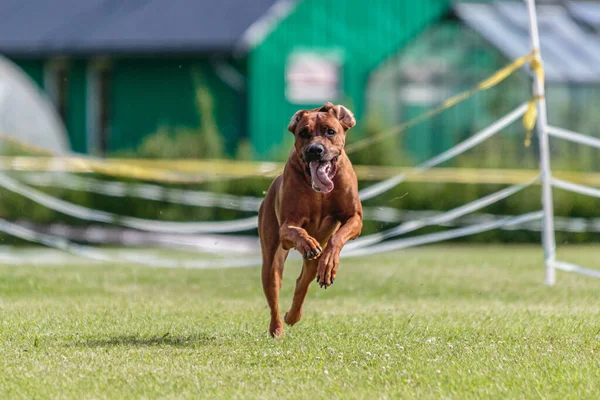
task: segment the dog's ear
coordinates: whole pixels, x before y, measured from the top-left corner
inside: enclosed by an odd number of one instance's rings
[[[356,122],[355,118],[353,114],[350,110],[345,107],[341,105],[334,106],[337,116],[343,127],[347,130],[355,126]]]
[[[292,133],[296,133],[295,132],[297,125],[306,111],[307,110],[298,110],[292,117],[290,121],[288,126],[288,130]]]

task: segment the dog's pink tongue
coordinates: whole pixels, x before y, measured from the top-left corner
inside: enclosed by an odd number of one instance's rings
[[[327,193],[333,190],[334,186],[333,182],[328,175],[332,163],[328,162],[321,164],[317,161],[311,161],[309,165],[311,173],[311,177],[313,185],[322,192]]]

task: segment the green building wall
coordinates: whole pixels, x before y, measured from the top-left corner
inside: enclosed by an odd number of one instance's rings
[[[297,109],[315,107],[319,104],[291,104],[285,98],[285,67],[288,56],[297,49],[308,48],[342,53],[342,64],[343,97],[336,100],[350,106],[360,121],[365,109],[365,91],[370,74],[383,61],[422,32],[427,26],[441,18],[450,7],[450,1],[440,0],[399,1],[391,0],[369,1],[359,0],[303,0],[249,55],[249,102],[248,106],[249,130],[254,148],[259,158],[266,159],[281,146],[284,140],[289,119]]]
[[[28,75],[40,88],[44,88],[44,61],[41,59],[30,59],[17,58],[11,60]]]
[[[232,57],[224,61],[236,68],[246,79],[245,90],[235,89],[222,80],[209,57],[114,57],[110,59],[111,77],[109,92],[110,121],[109,126],[108,153],[135,152],[145,138],[163,128],[173,131],[180,127],[193,129],[201,126],[204,116],[196,103],[196,89],[199,82],[212,93],[214,121],[225,141],[226,152],[234,155],[242,137],[249,136],[256,155],[261,159],[268,159],[283,147],[288,120],[297,109],[314,107],[320,104],[292,104],[285,98],[285,69],[288,58],[294,51],[301,49],[319,50],[339,54],[342,59],[342,96],[333,100],[351,107],[359,121],[367,109],[366,90],[371,73],[387,59],[442,17],[450,8],[450,0],[430,0],[408,1],[384,0],[368,2],[364,0],[299,0],[294,10],[285,18],[241,61]],[[88,149],[88,103],[87,72],[89,60],[75,59],[71,61],[68,91],[68,114],[65,121],[73,150],[85,153]],[[44,60],[19,60],[18,64],[42,87],[44,79]]]
[[[110,91],[110,113],[111,117],[109,147],[110,152],[125,150],[135,150],[145,138],[163,128],[167,128],[171,131],[181,127],[188,128],[197,128],[201,126],[203,115],[196,102],[196,90],[200,84],[212,94],[213,117],[221,134],[224,138],[227,152],[233,154],[244,131],[243,109],[245,101],[245,94],[230,86],[220,78],[209,60],[198,58],[124,58],[112,60],[112,81]]]
[[[87,83],[86,79],[87,73],[87,61],[83,59],[72,60],[69,75],[69,80],[67,92],[68,111],[64,122],[67,130],[72,150],[79,153],[86,153],[88,149],[87,138]]]
[[[173,132],[179,128],[199,128],[204,117],[196,102],[196,88],[202,84],[211,94],[213,104],[212,116],[224,140],[225,150],[230,154],[234,154],[241,139],[246,131],[245,110],[246,95],[244,91],[232,88],[217,75],[213,63],[206,58],[168,58],[164,57],[140,58],[110,58],[111,74],[109,86],[109,122],[108,155],[123,152],[134,153],[145,138],[163,128]],[[92,68],[90,59],[70,59],[67,86],[67,114],[64,121],[73,151],[84,153],[88,151],[88,68]],[[46,60],[39,59],[12,59],[43,90]],[[245,70],[245,60],[224,60],[244,76]]]

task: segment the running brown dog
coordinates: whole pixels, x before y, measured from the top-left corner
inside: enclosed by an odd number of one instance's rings
[[[282,174],[273,181],[259,210],[259,231],[263,261],[262,270],[262,283],[271,314],[269,333],[276,338],[282,336],[284,330],[279,311],[279,292],[281,287],[284,264],[290,249],[295,248],[304,258],[302,271],[297,280],[292,304],[284,319],[288,325],[293,325],[300,320],[304,301],[310,284],[315,278],[321,287],[326,288],[334,283],[339,265],[340,252],[347,241],[358,237],[362,228],[362,208],[358,194],[358,184],[356,175],[344,150],[346,132],[357,123],[353,115],[346,107],[327,103],[322,107],[311,110],[299,110],[291,119],[287,129],[295,135],[295,143]]]

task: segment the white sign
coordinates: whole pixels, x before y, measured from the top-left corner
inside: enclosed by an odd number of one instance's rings
[[[297,52],[289,56],[286,68],[286,97],[289,102],[299,104],[308,104],[321,103],[338,100],[341,94],[341,81],[340,76],[341,64],[337,55],[328,55],[323,53],[311,52]]]

